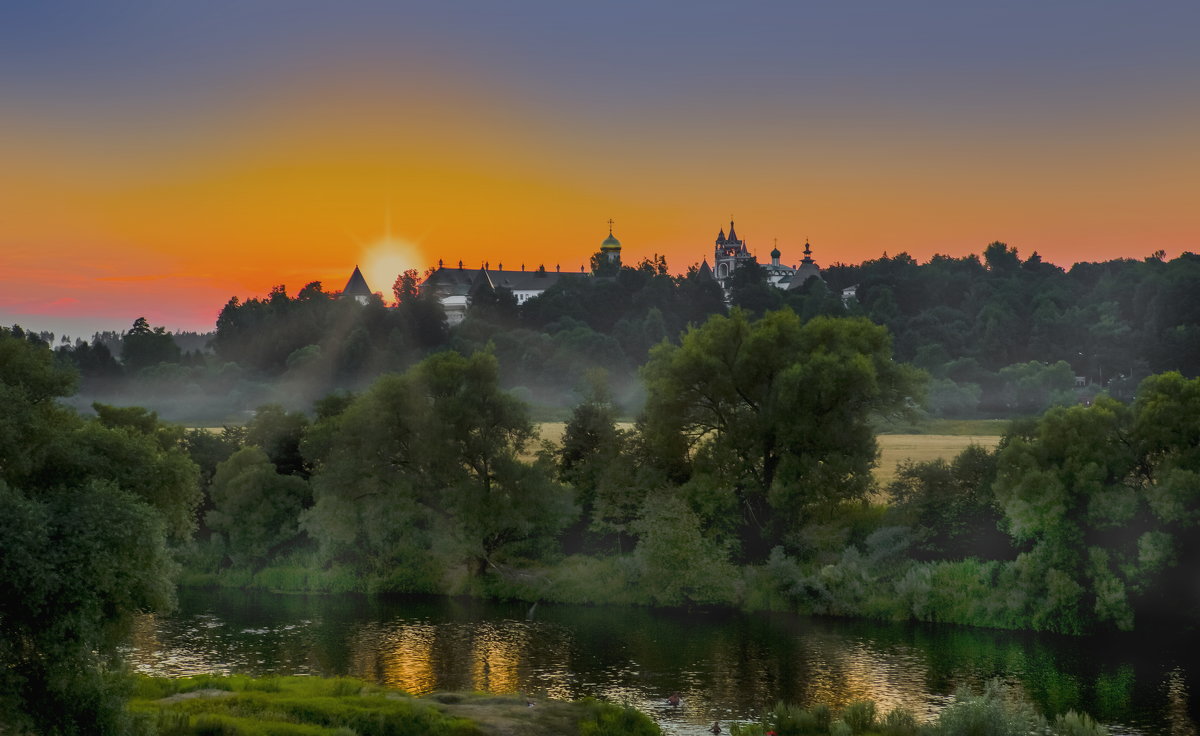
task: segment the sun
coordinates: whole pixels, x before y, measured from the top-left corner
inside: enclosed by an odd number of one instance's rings
[[[399,275],[409,269],[422,270],[424,265],[423,255],[417,245],[410,241],[389,235],[363,248],[359,262],[360,269],[372,290],[384,294],[385,300],[390,300],[393,284]]]

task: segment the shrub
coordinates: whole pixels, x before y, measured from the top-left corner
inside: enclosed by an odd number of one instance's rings
[[[1092,718],[1085,714],[1079,714],[1073,711],[1068,712],[1055,718],[1054,731],[1058,736],[1109,736],[1109,730],[1096,723]]]
[[[829,720],[829,709],[822,706],[809,710],[779,702],[768,717],[769,730],[775,731],[778,736],[801,736],[807,734],[823,734],[828,730]],[[820,715],[815,711],[821,708]]]
[[[579,723],[579,736],[661,736],[661,730],[647,715],[628,705],[623,706],[585,698],[586,713]]]
[[[843,720],[839,719],[832,722],[829,729],[830,736],[852,736],[853,730],[850,725]]]
[[[914,736],[918,733],[919,727],[916,717],[912,712],[902,708],[896,708],[885,715],[879,724],[881,733],[885,736]]]
[[[943,710],[933,730],[934,734],[945,736],[1025,736],[1036,731],[1045,731],[1045,720],[1033,711],[1029,704],[1006,700],[1002,685],[996,681],[988,682],[982,695],[975,695],[964,689],[956,693],[954,702]]]
[[[851,702],[843,711],[841,718],[851,729],[856,734],[863,733],[872,729],[875,724],[876,714],[876,707],[874,702],[865,700]]]
[[[816,728],[821,731],[827,731],[830,727],[832,719],[832,711],[827,705],[819,704],[809,710],[814,720]]]

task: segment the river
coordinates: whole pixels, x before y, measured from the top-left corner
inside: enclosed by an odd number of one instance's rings
[[[255,592],[183,590],[175,614],[143,617],[134,632],[129,657],[140,672],[173,676],[202,673],[349,675],[423,694],[443,690],[476,690],[573,699],[590,695],[632,704],[651,715],[670,734],[703,734],[713,721],[750,720],[778,701],[840,705],[863,697],[875,700],[882,712],[901,704],[925,718],[944,706],[959,685],[979,689],[987,679],[999,677],[1049,714],[1072,708],[1087,711],[1115,732],[1153,736],[1196,736],[1200,710],[1200,640],[1142,634],[1080,638],[916,624],[893,624],[718,610],[656,610],[540,604],[531,612],[526,604],[485,602],[471,599],[286,596]],[[674,708],[665,701],[675,691],[683,702]]]

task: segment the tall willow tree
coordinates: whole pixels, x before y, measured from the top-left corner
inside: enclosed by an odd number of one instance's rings
[[[643,372],[649,394],[641,428],[655,459],[679,479],[704,487],[713,514],[724,516],[748,560],[758,558],[806,522],[813,510],[837,501],[862,497],[868,489],[877,448],[870,420],[874,415],[904,410],[919,387],[918,373],[891,360],[891,342],[886,329],[863,319],[816,318],[804,324],[792,310],[772,311],[756,322],[737,308],[728,316],[715,316],[700,327],[687,330],[679,346],[665,343],[655,348]]]
[[[1010,435],[999,454],[998,475],[993,487],[1014,540],[1025,547],[1012,567],[1018,579],[1007,600],[1034,628],[1081,634],[1095,620],[1130,629],[1134,623],[1128,588],[1137,581],[1137,536],[1150,524],[1136,471],[1138,460],[1130,436],[1131,410],[1111,399],[1101,399],[1092,407],[1053,408],[1025,435]]]
[[[496,562],[518,556],[536,556],[572,518],[573,510],[568,492],[553,480],[554,470],[548,461],[526,462],[520,457],[535,433],[524,404],[498,387],[496,358],[485,352],[468,357],[444,352],[430,358],[403,375],[384,376],[343,411],[319,420],[306,437],[304,450],[313,467],[314,507],[305,514],[304,527],[320,544],[325,556],[377,575],[388,575],[392,585],[414,589],[441,589],[441,575],[457,570],[475,578]]]
[[[1190,619],[1200,607],[1200,594],[1195,592],[1194,569],[1200,562],[1200,544],[1196,540],[1200,508],[1200,379],[1186,379],[1176,372],[1149,377],[1140,386],[1133,407],[1102,398],[1089,407],[1056,408],[1047,413],[1028,431],[1008,438],[998,457],[998,473],[994,488],[1011,534],[1026,548],[1014,564],[1016,582],[1009,596],[1008,605],[1035,628],[1077,633],[1099,627],[1134,628],[1136,616]]]

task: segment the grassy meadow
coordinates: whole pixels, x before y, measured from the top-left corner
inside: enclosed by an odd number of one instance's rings
[[[256,679],[240,676],[203,675],[181,678],[139,677],[130,709],[138,721],[138,733],[155,733],[161,736],[413,736],[502,736],[516,734],[559,734],[567,736],[652,736],[661,732],[647,716],[631,708],[588,699],[572,702],[508,695],[440,693],[418,699],[400,691],[347,678],[269,677]]]

